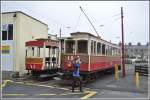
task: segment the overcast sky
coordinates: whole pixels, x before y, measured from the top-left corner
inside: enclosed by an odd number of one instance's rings
[[[80,10],[79,6],[83,6],[82,7],[94,25],[100,36],[104,39],[108,41],[110,41],[114,43],[118,43],[121,39],[121,22],[120,18],[121,14],[120,9],[121,11],[121,6],[123,6],[124,14],[124,27],[125,41],[126,43],[131,42],[134,44],[138,43],[136,42],[140,42],[143,44],[147,44],[145,43],[149,41],[149,1],[97,1],[2,1],[1,6],[1,8],[2,12],[13,11],[22,11],[38,19],[47,24],[48,24],[49,30],[49,34],[55,34],[59,35],[59,30],[61,27],[62,31],[62,36],[69,36],[71,32],[75,32],[80,31],[85,32],[89,32],[95,35],[97,35],[96,34],[92,27],[87,20],[84,15]]]

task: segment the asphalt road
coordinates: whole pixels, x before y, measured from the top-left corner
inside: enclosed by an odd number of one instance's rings
[[[107,99],[118,98],[139,98],[147,98],[148,96],[148,77],[146,76],[140,76],[140,84],[138,89],[135,85],[134,65],[126,65],[126,77],[124,78],[122,78],[122,73],[120,70],[119,75],[119,79],[117,80],[114,79],[114,74],[108,74],[100,76],[98,79],[87,84],[83,87],[84,92],[79,92],[77,88],[73,94],[71,91],[71,86],[67,85],[69,84],[64,85],[62,80],[56,80],[52,79],[45,81],[38,81],[30,79],[28,80],[20,81],[22,80],[14,81],[6,81],[6,77],[3,81],[2,88],[2,97],[5,98],[46,98],[50,99],[59,98],[78,98],[82,99],[93,98],[99,98],[103,99],[103,98]]]

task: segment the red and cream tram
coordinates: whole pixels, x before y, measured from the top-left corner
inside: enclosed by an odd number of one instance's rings
[[[93,35],[89,33],[81,32],[77,32],[75,33],[71,33],[71,36],[69,37],[62,38],[60,39],[61,45],[61,65],[64,72],[67,76],[67,73],[71,73],[73,69],[72,65],[71,67],[71,62],[75,56],[80,56],[82,62],[80,68],[81,77],[83,74],[83,78],[89,78],[96,77],[96,76],[99,72],[104,71],[112,70],[114,69],[114,65],[116,64],[120,66],[121,64],[121,49],[118,45],[108,42]]]
[[[59,65],[59,51],[58,53],[59,47],[59,42],[58,40],[44,39],[36,39],[38,40],[30,41],[26,42],[26,59],[25,57],[26,70],[27,70],[33,74],[37,76],[43,73],[56,73],[57,69],[58,71]]]

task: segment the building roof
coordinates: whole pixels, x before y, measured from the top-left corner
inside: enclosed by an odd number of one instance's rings
[[[47,24],[31,16],[21,11],[12,11],[10,12],[2,12],[2,14],[3,14],[16,13],[21,13],[37,21],[47,26],[49,26]]]

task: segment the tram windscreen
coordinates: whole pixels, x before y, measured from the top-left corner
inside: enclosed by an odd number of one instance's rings
[[[66,53],[74,53],[75,51],[75,41],[69,40],[67,41],[66,42],[66,47],[65,45],[66,51]]]
[[[79,41],[78,42],[78,49],[77,53],[87,53],[87,41],[85,40],[81,40]]]

